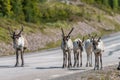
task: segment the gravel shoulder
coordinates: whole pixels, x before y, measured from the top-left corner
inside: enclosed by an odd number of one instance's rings
[[[51,80],[120,80],[120,71],[117,70],[117,65],[111,65],[113,66],[108,66],[104,68],[102,69],[104,70],[94,70],[96,71],[92,70],[91,70],[83,72],[77,73],[70,75],[57,78]]]

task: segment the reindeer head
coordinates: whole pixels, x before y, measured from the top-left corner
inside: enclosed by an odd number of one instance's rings
[[[70,38],[70,35],[74,28],[72,28],[68,34],[69,35],[65,35],[64,32],[63,28],[61,28],[62,34],[62,40],[65,48],[67,45],[67,43]]]
[[[70,35],[74,28],[72,28],[70,32],[69,31],[68,35],[65,35],[64,32],[63,28],[61,28],[63,41],[68,41],[70,37]]]
[[[83,47],[84,37],[83,37],[82,41],[78,41],[77,44],[78,44],[80,49],[82,50],[80,51],[83,51]]]
[[[96,33],[93,37],[93,34],[92,37],[89,33],[88,36],[91,42],[93,42],[93,39],[95,39],[97,35]]]
[[[17,40],[21,37],[21,34],[23,30],[23,26],[22,26],[20,31],[21,32],[17,33],[9,28],[8,26],[8,28],[10,35],[13,40],[13,44],[16,45],[17,44]]]
[[[95,50],[98,49],[98,46],[101,39],[101,37],[100,37],[97,39],[93,38],[93,43],[92,41],[93,45],[93,49]]]

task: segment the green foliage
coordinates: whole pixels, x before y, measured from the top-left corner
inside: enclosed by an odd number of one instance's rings
[[[11,0],[0,0],[0,14],[4,16],[5,17],[10,17],[12,14],[11,7],[12,9],[11,3],[10,5],[11,1],[10,3]]]
[[[23,10],[25,17],[25,21],[30,22],[36,23],[38,19],[37,20],[39,12],[38,3],[39,3],[38,0],[24,0],[23,3]]]
[[[45,4],[41,4],[40,7],[40,15],[41,13],[40,18],[41,22],[45,23],[48,22],[56,22],[61,20],[62,21],[67,21],[65,20],[70,21],[72,15],[80,16],[79,15],[80,12],[81,14],[81,9],[76,6],[67,5],[62,3],[47,3]]]
[[[119,12],[120,6],[120,0],[82,0],[82,1],[87,3],[96,5],[100,8],[103,8],[104,5],[104,8],[110,8],[115,11]]]
[[[14,18],[18,20],[24,20],[23,5],[22,6],[23,0],[11,0],[12,10],[14,14],[13,14],[12,18],[14,19]]]
[[[41,4],[42,3],[43,3],[47,1],[48,0],[39,0]]]
[[[113,9],[116,10],[118,9],[118,4],[119,6],[118,1],[119,0],[113,0]]]
[[[80,16],[79,14],[81,13],[79,8],[75,6],[68,5],[58,2],[51,2],[43,3],[47,1],[48,0],[0,0],[0,17],[4,17],[8,18],[13,19],[20,22],[24,21],[32,23],[40,23],[38,24],[43,23],[52,22],[56,21],[54,22],[61,20],[71,20],[71,16],[73,15]]]

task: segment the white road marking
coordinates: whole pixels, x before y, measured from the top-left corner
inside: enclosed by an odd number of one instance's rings
[[[120,43],[115,43],[117,44],[111,44],[110,46],[104,47],[108,49],[111,48],[118,46],[120,46]]]
[[[35,78],[37,79],[33,79],[36,80],[42,80],[38,78]]]
[[[57,74],[53,75],[52,74],[50,78],[56,78],[61,76]]]

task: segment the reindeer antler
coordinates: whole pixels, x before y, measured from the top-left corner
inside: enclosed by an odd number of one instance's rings
[[[11,27],[8,27],[8,32],[9,30],[10,35],[13,35],[13,31],[9,28]]]
[[[97,41],[99,42],[101,38],[100,36]]]
[[[63,37],[64,35],[64,31],[62,27],[61,29]]]
[[[20,35],[23,30],[23,26],[22,24],[20,32],[17,34]]]
[[[69,31],[68,35],[69,37],[74,28],[72,28],[70,32]]]
[[[85,37],[82,38],[82,42],[83,44],[84,40]]]

